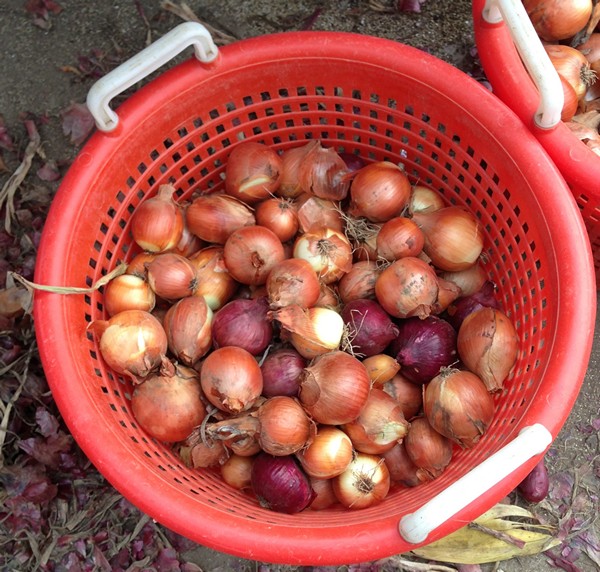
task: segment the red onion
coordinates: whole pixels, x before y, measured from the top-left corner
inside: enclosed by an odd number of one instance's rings
[[[355,172],[366,166],[365,160],[359,155],[349,152],[343,152],[338,153],[346,165],[349,172]]]
[[[293,456],[287,456],[275,457],[263,452],[255,458],[252,468],[251,475],[252,490],[263,507],[278,512],[293,514],[300,512],[309,506],[316,496],[310,485],[310,481]]]
[[[380,304],[373,300],[367,299],[360,299],[352,301],[345,305],[341,312],[342,318],[347,327],[349,340],[355,353],[368,357],[383,352],[390,342],[395,339],[399,332],[398,328],[392,321],[390,317]]]
[[[261,368],[263,376],[263,395],[266,397],[281,396],[297,396],[299,391],[301,375],[307,364],[306,360],[293,348],[281,348],[270,353],[265,357],[262,363]]]
[[[266,317],[269,309],[268,300],[264,297],[254,299],[238,299],[230,301],[214,314],[212,326],[212,335],[214,347],[237,346],[245,349],[254,356],[262,354],[270,343],[273,337],[273,327],[271,321]]]
[[[448,306],[446,313],[447,315],[446,319],[457,331],[464,320],[471,313],[484,307],[490,307],[501,310],[501,306],[495,294],[495,287],[494,283],[488,280],[483,285],[476,293],[468,296],[460,297]]]
[[[537,503],[541,501],[547,496],[549,488],[549,481],[548,474],[543,457],[539,462],[518,486],[518,490],[522,497],[529,502],[533,503]]]
[[[433,315],[424,319],[412,318],[398,321],[399,334],[390,344],[388,351],[400,364],[402,374],[411,381],[417,383],[426,383],[440,373],[440,368],[448,366],[457,360],[456,342],[457,336],[455,329],[446,321]]]

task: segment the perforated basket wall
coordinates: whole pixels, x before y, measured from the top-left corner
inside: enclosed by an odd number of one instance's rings
[[[165,525],[203,545],[250,559],[292,564],[338,564],[366,561],[410,550],[396,530],[400,516],[414,510],[516,436],[523,427],[539,421],[555,436],[567,417],[581,385],[589,356],[595,309],[595,292],[590,250],[582,221],[572,196],[544,151],[513,113],[468,76],[422,52],[385,40],[348,34],[304,32],[250,39],[223,48],[217,62],[207,67],[192,59],[161,75],[119,107],[120,126],[112,135],[96,133],[77,157],[56,196],[43,234],[35,280],[54,285],[89,286],[131,255],[130,218],[137,206],[167,181],[174,184],[182,201],[198,191],[220,191],[228,152],[240,140],[257,140],[282,150],[314,138],[341,151],[355,152],[369,160],[387,160],[403,164],[411,180],[438,189],[449,203],[467,206],[481,221],[485,232],[484,268],[498,286],[502,304],[516,325],[522,343],[518,361],[504,391],[496,396],[497,413],[489,431],[473,450],[457,452],[449,468],[438,480],[412,489],[398,488],[379,506],[359,511],[333,509],[290,516],[263,510],[252,497],[226,486],[214,472],[189,470],[167,447],[148,437],[136,424],[129,405],[131,386],[104,366],[95,339],[85,331],[90,321],[104,317],[101,292],[82,296],[36,293],[35,318],[40,352],[53,395],[77,442],[108,480],[133,503]],[[482,513],[510,491],[534,465],[534,459],[435,531],[427,541],[438,539]]]

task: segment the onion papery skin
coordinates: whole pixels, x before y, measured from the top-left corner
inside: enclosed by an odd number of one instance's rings
[[[177,359],[186,365],[192,366],[210,350],[212,346],[211,327],[213,319],[213,313],[202,297],[188,297],[180,300],[169,308],[164,317],[163,326],[167,335],[169,349]]]
[[[519,340],[518,335],[512,322],[502,311],[492,308],[483,308],[470,314],[464,320],[458,332],[457,341],[458,354],[466,367],[481,378],[490,392],[500,391],[504,384],[517,359],[519,351]]]
[[[320,198],[304,192],[296,201],[297,207],[297,213],[299,224],[299,232],[304,233],[323,228],[328,228],[341,233],[344,231],[344,223],[339,204],[335,201]]]
[[[173,375],[160,373],[150,375],[140,384],[135,387],[131,399],[132,412],[138,424],[153,437],[162,442],[177,442],[186,439],[198,425],[200,425],[206,414],[205,406],[202,401],[202,394],[197,374],[193,369],[180,365],[175,367]]]
[[[296,455],[306,473],[311,477],[329,479],[341,474],[349,465],[353,457],[353,445],[348,435],[336,426],[322,425],[317,428],[316,434],[308,445],[300,451]]]
[[[310,481],[293,456],[276,457],[263,452],[257,455],[252,466],[251,477],[252,489],[262,507],[281,513],[294,514],[302,511],[310,505],[316,495],[310,485]]]
[[[388,314],[397,318],[406,318],[414,316],[425,318],[431,313],[432,307],[437,298],[439,288],[436,274],[432,267],[426,262],[416,257],[406,257],[395,261],[382,271],[377,280],[375,286],[376,299]]]
[[[273,326],[271,321],[267,316],[269,306],[265,297],[253,299],[235,299],[226,304],[214,314],[212,325],[212,339],[214,348],[229,346],[236,346],[241,347],[255,356],[262,354],[271,342],[273,338]]]
[[[426,383],[438,374],[442,367],[446,367],[457,360],[457,335],[455,330],[447,321],[435,316],[430,316],[424,319],[413,318],[397,321],[398,335],[391,343],[387,351],[400,365],[402,375],[414,383]]]
[[[355,300],[345,305],[341,312],[341,316],[346,326],[353,353],[360,356],[369,357],[383,352],[390,342],[398,336],[398,329],[384,309],[375,300]]]
[[[430,481],[440,476],[451,461],[453,452],[453,445],[451,440],[437,432],[430,424],[425,416],[411,419],[411,427],[403,442],[408,456],[414,464],[418,467],[417,476],[421,482]]]
[[[501,309],[501,305],[496,295],[496,288],[493,282],[487,280],[478,291],[470,295],[457,298],[454,302],[449,305],[446,311],[445,319],[458,331],[462,323],[467,316],[473,312],[486,307]]]
[[[466,269],[477,262],[482,252],[484,233],[478,220],[472,213],[463,207],[455,206],[450,206],[431,212],[413,214],[413,220],[423,231],[425,239],[423,250],[437,269],[444,271],[457,271]]]
[[[201,384],[204,394],[211,404],[223,411],[234,414],[247,410],[252,407],[262,392],[262,372],[254,356],[242,348],[234,346],[228,346],[216,349],[207,355],[202,364],[200,375]]]
[[[281,348],[268,353],[261,363],[261,368],[263,379],[263,389],[262,394],[266,397],[271,397],[279,395],[284,395],[292,397],[296,397],[299,392],[301,376],[303,371],[307,364],[306,360],[294,348]]]
[[[338,291],[341,301],[345,304],[358,299],[375,299],[375,285],[378,277],[381,271],[377,263],[372,260],[359,261],[354,263],[351,268],[338,282]]]
[[[334,149],[323,147],[319,141],[314,141],[305,146],[305,154],[298,168],[299,181],[303,191],[325,200],[340,201],[346,198],[348,194],[349,182],[346,177],[348,170],[346,164]]]
[[[146,200],[137,207],[131,218],[131,231],[134,241],[144,250],[150,252],[164,252],[176,247],[182,236],[184,225],[184,216],[182,208],[171,198],[176,190],[173,186],[166,184],[160,186],[157,195]]]
[[[150,313],[140,310],[128,310],[114,315],[107,321],[101,320],[90,323],[89,329],[99,337],[99,350],[106,364],[117,373],[129,376],[135,383],[146,377],[161,366],[168,349],[167,335],[160,321]]]
[[[370,379],[365,367],[358,359],[342,351],[337,350],[316,357],[304,371],[301,381],[299,398],[307,413],[318,423],[329,425],[341,425],[356,419],[367,401],[370,389]]]
[[[354,174],[350,188],[350,204],[348,208],[348,215],[359,217],[364,217],[373,222],[384,222],[400,214],[407,205],[410,198],[411,190],[410,181],[401,168],[391,162],[381,161],[368,164]]]
[[[260,406],[257,412],[257,416],[260,423],[260,430],[258,436],[258,441],[263,451],[275,456],[291,455],[306,446],[311,436],[313,425],[302,407],[295,398],[285,396],[276,396],[266,400],[264,404]]]
[[[440,277],[455,284],[460,290],[460,296],[465,297],[475,293],[476,292],[481,289],[484,284],[488,279],[486,272],[480,264],[475,264],[466,269],[461,271],[449,272],[441,271],[439,274]]]
[[[524,0],[523,3],[535,29],[540,37],[548,42],[569,39],[585,27],[592,13],[592,0]]]
[[[196,236],[209,243],[216,244],[224,244],[231,233],[240,228],[256,224],[255,216],[251,208],[243,202],[229,195],[215,194],[208,194],[197,197],[186,209],[186,224],[190,231]]]
[[[380,456],[358,453],[344,472],[333,479],[332,484],[334,492],[339,502],[348,509],[362,509],[379,504],[388,494],[390,487],[390,475],[385,463]]]
[[[275,309],[294,304],[307,308],[316,305],[321,293],[321,285],[315,271],[308,261],[300,258],[288,258],[275,265],[270,271],[265,284],[270,306]]]
[[[359,415],[354,421],[345,424],[341,427],[349,436],[356,450],[364,453],[379,454],[391,448],[397,442],[405,437],[409,429],[409,425],[404,416],[401,405],[395,401],[393,397],[381,389],[372,388],[364,407]]]
[[[225,242],[223,255],[226,266],[233,278],[244,285],[258,286],[264,284],[271,269],[279,262],[285,258],[283,244],[273,232],[265,227],[257,226],[247,226],[234,231]]]
[[[423,401],[424,412],[431,426],[437,431],[463,448],[472,448],[486,431],[493,420],[495,409],[494,400],[481,379],[471,372],[450,368],[446,368],[425,386]]]
[[[272,196],[278,188],[283,166],[281,158],[273,148],[261,143],[250,141],[242,141],[233,148],[227,160],[225,172],[225,192],[249,205],[259,202]]]

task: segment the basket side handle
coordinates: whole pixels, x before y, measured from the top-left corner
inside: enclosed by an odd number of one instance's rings
[[[490,24],[498,24],[504,21],[527,70],[540,95],[540,102],[534,120],[535,124],[542,129],[553,129],[561,120],[561,114],[564,103],[564,95],[561,81],[542,44],[521,0],[486,0],[482,14],[483,20]]]
[[[552,435],[544,425],[538,423],[526,427],[510,442],[414,512],[402,517],[399,524],[399,531],[404,540],[413,544],[419,544],[425,541],[430,533],[532,458],[543,453],[552,441]]]
[[[93,85],[87,95],[86,104],[92,115],[98,129],[104,132],[111,132],[117,127],[119,120],[118,116],[111,108],[109,104],[114,97],[155,71],[190,46],[194,47],[195,55],[198,60],[205,63],[209,63],[215,60],[218,55],[218,49],[208,31],[202,24],[195,22],[185,22],[174,28],[157,40],[104,76]]]

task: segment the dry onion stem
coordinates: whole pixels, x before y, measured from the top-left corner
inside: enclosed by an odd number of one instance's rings
[[[103,276],[90,287],[80,287],[54,286],[39,284],[32,282],[15,272],[11,271],[7,273],[8,277],[15,280],[25,287],[32,297],[34,290],[38,290],[43,291],[62,294],[84,294],[93,292],[105,285],[113,279],[125,273],[127,269],[127,263],[122,263],[109,273]],[[28,313],[31,308],[30,302],[25,309]]]

